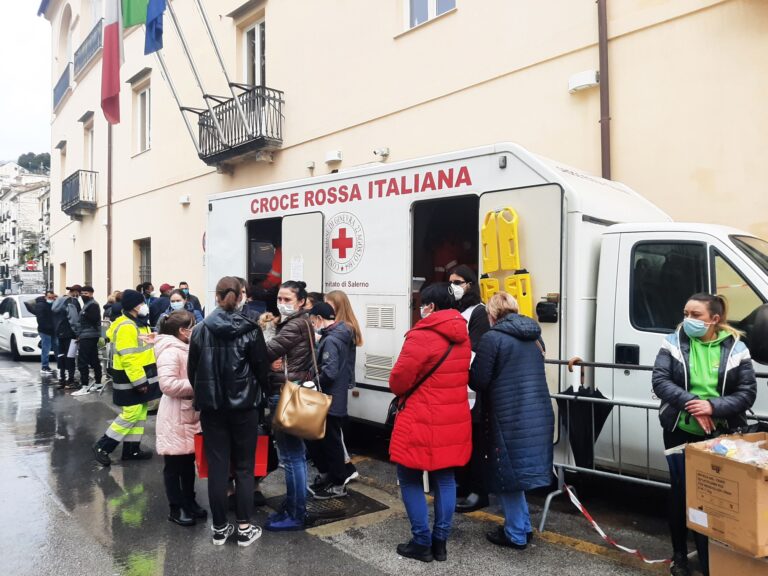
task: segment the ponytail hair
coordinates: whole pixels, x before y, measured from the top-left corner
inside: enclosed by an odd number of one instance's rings
[[[220,279],[216,286],[216,295],[219,306],[224,310],[228,312],[232,312],[236,309],[237,305],[241,299],[242,286],[237,278],[229,276],[225,276]]]
[[[715,295],[707,293],[696,293],[688,298],[688,301],[695,301],[705,303],[710,316],[717,315],[720,317],[720,321],[715,327],[717,331],[723,330],[727,332],[736,339],[742,338],[743,333],[732,326],[728,324],[727,318],[728,308],[728,303],[726,297],[719,294]]]

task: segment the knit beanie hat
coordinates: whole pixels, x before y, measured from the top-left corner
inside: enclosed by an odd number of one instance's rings
[[[123,310],[127,312],[132,310],[141,304],[144,303],[144,299],[143,295],[136,291],[131,289],[123,290],[121,302]]]

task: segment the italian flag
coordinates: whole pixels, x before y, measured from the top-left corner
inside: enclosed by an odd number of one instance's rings
[[[107,0],[105,8],[104,35],[104,45],[102,59],[102,71],[101,104],[104,115],[109,124],[118,124],[120,120],[120,68],[124,60],[123,51],[123,33],[121,4],[120,0]]]

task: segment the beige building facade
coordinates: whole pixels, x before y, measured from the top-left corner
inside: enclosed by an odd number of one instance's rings
[[[57,291],[90,275],[99,299],[110,289],[123,289],[150,278],[155,286],[186,280],[201,298],[205,292],[204,239],[208,194],[307,177],[378,161],[391,162],[502,141],[514,141],[538,153],[599,175],[602,171],[600,86],[595,83],[600,58],[598,11],[594,0],[489,0],[291,1],[201,0],[236,92],[253,126],[269,128],[233,139],[240,116],[193,0],[171,2],[207,94],[215,95],[230,147],[218,145],[210,114],[190,112],[181,113],[171,90],[173,86],[183,107],[207,108],[167,12],[163,56],[167,75],[156,56],[143,56],[144,27],[124,31],[125,61],[121,70],[121,123],[109,128],[100,109],[102,3],[97,0],[52,0],[44,14],[52,26],[52,76],[53,80],[50,259]],[[768,238],[768,196],[762,190],[761,168],[768,153],[768,74],[768,3],[761,0],[607,0],[611,176],[640,192],[676,219],[728,224]],[[201,160],[184,122],[184,114],[204,149],[220,151]],[[341,162],[325,163],[329,152],[341,152]],[[569,92],[569,81],[584,89]]]

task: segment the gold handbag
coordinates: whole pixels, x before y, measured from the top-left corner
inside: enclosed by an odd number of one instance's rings
[[[326,419],[332,401],[332,397],[321,392],[318,384],[314,381],[307,381],[301,384],[287,380],[287,361],[283,362],[286,380],[282,386],[278,403],[275,412],[273,424],[276,429],[300,438],[308,440],[319,440],[325,437]],[[316,379],[320,377],[316,361],[312,331],[310,330],[309,337]]]

